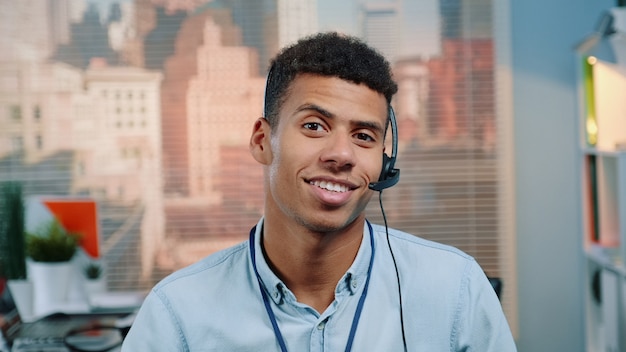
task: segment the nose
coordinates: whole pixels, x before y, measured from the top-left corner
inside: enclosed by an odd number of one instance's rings
[[[336,131],[331,138],[327,139],[325,148],[321,156],[321,161],[329,165],[336,168],[340,171],[350,169],[354,166],[355,160],[355,145],[352,141],[352,137],[348,133]]]

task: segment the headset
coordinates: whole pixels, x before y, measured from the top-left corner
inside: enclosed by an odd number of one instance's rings
[[[392,130],[392,149],[391,156],[389,156],[385,153],[383,153],[383,160],[381,173],[377,182],[373,182],[368,185],[370,189],[380,192],[385,189],[394,186],[399,181],[400,175],[400,170],[394,167],[397,157],[397,151],[398,139],[397,124],[393,108],[390,105],[389,110],[389,119]]]
[[[390,156],[385,153],[383,153],[382,167],[380,175],[377,181],[369,184],[370,189],[380,192],[385,189],[393,186],[398,183],[400,176],[400,170],[394,167],[397,157],[398,139],[397,124],[394,109],[390,106],[388,111],[389,119],[392,131],[392,151]],[[274,69],[274,65],[272,65],[269,70],[266,81],[264,96],[264,109],[263,107],[264,118],[267,118],[269,112],[268,99],[268,91],[269,85]]]

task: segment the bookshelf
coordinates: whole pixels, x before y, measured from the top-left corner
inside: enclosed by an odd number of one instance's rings
[[[620,332],[626,331],[626,268],[625,264],[626,254],[626,150],[607,151],[587,148],[583,150],[583,216],[584,250],[586,257],[587,281],[587,351],[626,351],[626,335]]]
[[[626,7],[619,6],[608,11],[601,20],[596,32],[577,47],[578,74],[581,108],[580,128],[581,134],[581,168],[583,248],[585,254],[586,284],[585,304],[587,352],[626,352],[626,282]]]

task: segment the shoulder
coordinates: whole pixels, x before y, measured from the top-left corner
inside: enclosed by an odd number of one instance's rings
[[[154,286],[147,296],[138,313],[124,345],[129,350],[169,350],[174,351],[189,350],[185,347],[188,342],[186,332],[208,317],[217,316],[216,310],[223,306],[224,298],[229,299],[231,295],[224,292],[239,292],[233,285],[246,285],[246,280],[232,280],[233,276],[241,277],[240,271],[245,271],[248,267],[247,262],[248,258],[247,241],[234,246],[212,254],[189,266],[181,269],[167,276]],[[156,340],[144,338],[152,335],[161,337]]]
[[[384,266],[391,267],[396,266],[403,276],[410,281],[407,287],[414,285],[418,286],[426,283],[431,287],[437,287],[441,290],[457,291],[468,285],[481,284],[482,279],[486,280],[486,276],[480,266],[472,256],[455,247],[421,238],[417,236],[395,229],[389,228],[389,244],[384,226],[373,225],[377,254],[381,256],[381,261]]]
[[[392,246],[396,247],[403,252],[414,255],[418,254],[431,257],[450,259],[456,259],[462,261],[468,261],[473,262],[474,258],[456,247],[424,239],[415,235],[392,228],[388,228],[388,232]],[[386,245],[386,237],[387,233],[385,227],[381,225],[371,224],[376,235],[378,243],[382,245]]]
[[[236,270],[241,270],[247,268],[247,265],[240,265],[246,263],[248,259],[248,242],[246,241],[233,246],[219,251],[212,254],[193,264],[178,270],[167,276],[154,286],[153,291],[159,295],[165,293],[169,295],[177,294],[180,290],[184,290],[180,293],[187,294],[198,291],[190,291],[190,289],[197,289],[209,287],[214,283],[234,274]]]
[[[489,292],[487,299],[497,298],[482,268],[472,256],[455,247],[421,238],[405,232],[390,228],[389,235],[391,250],[401,277],[403,277],[402,289],[411,292],[416,304],[425,304],[430,307],[438,307],[447,310],[466,305],[470,301],[481,299],[479,292]],[[372,226],[376,234],[377,254],[381,252],[381,261],[389,266],[393,266],[384,226]],[[452,317],[452,311],[450,311],[448,317]]]

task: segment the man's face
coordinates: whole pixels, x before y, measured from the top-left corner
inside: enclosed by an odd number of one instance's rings
[[[344,229],[358,218],[363,218],[363,212],[373,193],[368,187],[369,183],[377,181],[382,165],[383,143],[388,111],[385,97],[364,85],[359,85],[333,77],[301,74],[292,82],[285,101],[280,110],[278,124],[270,134],[268,124],[263,125],[270,136],[269,149],[263,162],[266,166],[266,217],[288,223],[294,223],[316,232],[331,232]]]

